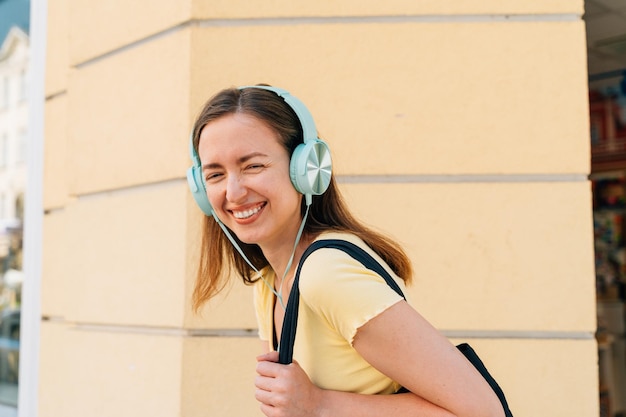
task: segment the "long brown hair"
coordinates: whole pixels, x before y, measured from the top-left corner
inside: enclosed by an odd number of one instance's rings
[[[193,144],[197,152],[201,131],[210,122],[226,115],[234,113],[243,113],[257,118],[265,123],[278,134],[290,156],[303,139],[302,129],[296,114],[284,100],[271,91],[255,88],[230,88],[221,91],[211,98],[204,106],[193,128]],[[314,196],[304,230],[306,236],[315,236],[328,230],[348,232],[359,237],[369,246],[390,266],[392,270],[408,284],[412,277],[412,265],[404,250],[393,240],[367,227],[356,219],[348,210],[333,176],[329,187],[322,195]],[[215,220],[205,215],[203,222],[203,229],[201,251],[193,297],[193,306],[196,311],[207,301],[221,291],[226,285],[233,267],[247,284],[254,284],[259,278],[233,247]],[[231,233],[252,264],[259,270],[270,265],[258,245],[241,242],[234,233]],[[302,217],[306,208],[303,198],[301,210]]]

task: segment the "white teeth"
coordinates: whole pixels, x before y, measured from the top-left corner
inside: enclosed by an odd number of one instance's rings
[[[260,206],[253,209],[242,211],[233,211],[233,214],[235,218],[240,219],[244,219],[248,218],[257,213],[261,210],[262,206]]]

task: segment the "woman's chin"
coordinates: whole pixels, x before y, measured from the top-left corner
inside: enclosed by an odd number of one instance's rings
[[[259,244],[260,240],[259,236],[255,234],[245,233],[235,233],[238,239],[242,242],[246,244],[252,245],[255,244]]]

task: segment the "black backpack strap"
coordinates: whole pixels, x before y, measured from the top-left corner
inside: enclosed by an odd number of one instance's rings
[[[364,266],[380,275],[394,291],[404,298],[404,295],[396,282],[384,268],[373,257],[360,247],[350,242],[336,239],[327,239],[313,242],[305,251],[301,258],[297,268],[285,313],[279,346],[279,363],[284,364],[288,364],[292,362],[294,344],[297,325],[298,313],[300,297],[299,286],[299,278],[301,269],[304,262],[309,255],[318,249],[323,248],[333,248],[343,251],[359,262]]]

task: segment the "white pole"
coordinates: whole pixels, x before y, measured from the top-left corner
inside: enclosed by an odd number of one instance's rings
[[[45,71],[47,20],[47,0],[30,0],[30,31],[29,90],[29,134],[27,160],[27,180],[25,194],[23,266],[24,270],[24,279],[22,291],[20,356],[18,398],[18,417],[36,417],[38,413],[39,361],[41,306],[41,282],[43,207],[43,159],[44,139]]]

